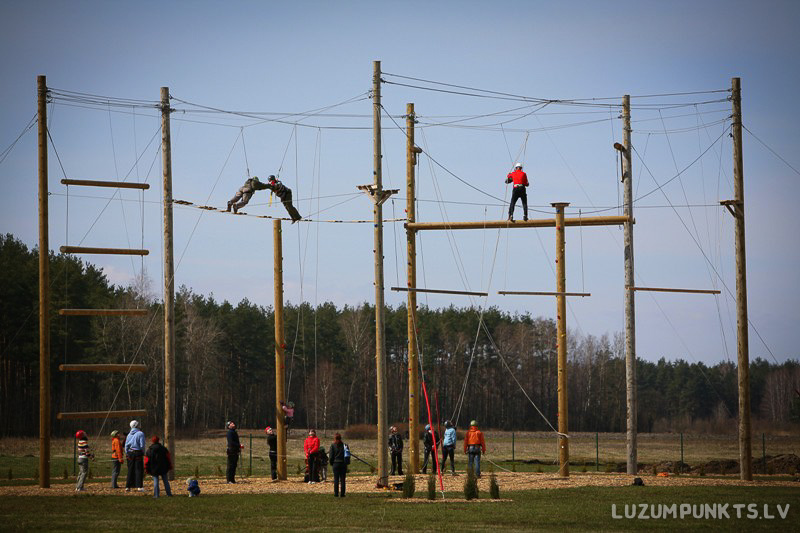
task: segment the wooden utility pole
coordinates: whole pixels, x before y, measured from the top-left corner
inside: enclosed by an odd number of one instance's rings
[[[564,209],[569,203],[551,203],[556,209],[556,253],[557,300],[557,351],[558,421],[559,443],[559,477],[569,477],[568,405],[567,382],[567,341],[566,318],[566,295],[565,242]]]
[[[164,270],[164,378],[165,382],[164,393],[164,429],[165,445],[170,449],[173,465],[176,463],[177,452],[175,438],[175,418],[176,414],[175,395],[175,352],[174,307],[174,269],[173,246],[173,220],[171,154],[170,115],[169,91],[168,87],[161,87],[161,111],[163,191]],[[169,478],[174,480],[174,469],[169,471]]]
[[[377,404],[378,411],[377,422],[377,430],[378,486],[388,486],[388,454],[386,378],[386,361],[384,331],[384,286],[383,251],[383,226],[382,203],[383,203],[381,137],[381,103],[380,94],[381,74],[380,61],[373,61],[373,119],[374,141],[374,247],[375,269],[376,356]]]
[[[37,79],[37,93],[38,103],[37,110],[38,132],[38,195],[39,229],[39,344],[40,351],[39,364],[39,488],[50,488],[50,437],[51,433],[50,370],[50,323],[49,319],[50,297],[49,252],[48,178],[47,106],[47,93],[46,76],[40,75]]]
[[[277,433],[278,473],[278,480],[287,480],[287,474],[286,433],[285,416],[280,402],[286,402],[285,385],[285,344],[283,314],[283,300],[282,237],[281,220],[277,219],[273,221],[274,261],[274,316],[275,338],[275,382],[276,386],[275,409],[275,425]]]
[[[752,456],[750,402],[748,322],[747,305],[745,227],[742,138],[741,91],[741,79],[735,76],[732,80],[732,96],[733,114],[732,121],[734,172],[734,195],[733,210],[735,214],[735,243],[736,265],[737,305],[738,373],[739,410],[739,436],[740,480],[752,480]]]
[[[413,474],[419,472],[419,459],[418,418],[419,408],[418,397],[419,391],[418,368],[417,333],[416,315],[417,309],[416,291],[408,291],[407,313],[408,317],[407,331],[408,337],[408,393],[409,455],[410,469]],[[408,103],[406,116],[407,138],[407,221],[411,223],[415,222],[415,174],[416,156],[419,150],[415,145],[414,136],[415,113],[413,103]],[[408,288],[416,288],[416,231],[407,228],[407,260]]]
[[[626,441],[627,449],[627,473],[632,476],[638,472],[637,445],[637,419],[638,415],[637,396],[635,328],[635,291],[627,289],[635,285],[634,272],[633,212],[632,163],[630,96],[626,94],[623,98],[623,145],[624,149],[621,154],[623,163],[624,199],[624,214],[630,220],[624,224],[624,248],[625,290],[624,294],[625,308],[625,330],[626,388],[627,433]]]

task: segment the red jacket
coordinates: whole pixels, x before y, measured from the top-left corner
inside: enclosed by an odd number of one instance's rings
[[[507,179],[507,183],[513,182],[514,186],[521,185],[526,187],[530,185],[529,184],[526,173],[520,169],[518,169],[508,174]]]
[[[319,450],[320,442],[319,438],[315,436],[310,436],[305,439],[304,444],[304,450],[307,459],[310,454],[316,453]]]

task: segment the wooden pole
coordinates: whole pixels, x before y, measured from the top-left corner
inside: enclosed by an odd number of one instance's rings
[[[49,256],[48,178],[47,105],[47,93],[46,76],[40,75],[37,80],[38,161],[39,260],[39,423],[39,488],[50,488],[50,436],[51,432],[50,393],[50,324],[49,317],[50,295]]]
[[[569,468],[568,411],[567,376],[567,340],[566,317],[566,295],[565,242],[564,209],[569,203],[553,203],[552,206],[556,208],[556,242],[557,292],[561,294],[557,295],[557,351],[558,421],[559,443],[559,477],[569,477]]]
[[[417,304],[416,291],[408,291],[407,314],[408,360],[408,393],[409,455],[410,471],[415,474],[419,471],[419,446],[417,417],[419,412],[419,405],[418,401],[419,387],[418,362],[416,320]],[[407,220],[411,223],[416,222],[415,211],[415,169],[416,157],[414,135],[415,113],[413,103],[408,103],[406,119],[407,135]],[[407,229],[407,267],[408,287],[416,287],[416,234],[415,230]]]
[[[373,119],[374,141],[374,196],[376,200],[374,207],[374,247],[375,269],[375,306],[376,328],[376,356],[377,429],[378,487],[388,486],[388,435],[385,354],[384,323],[384,284],[383,261],[383,231],[382,202],[377,200],[382,198],[383,194],[382,182],[381,143],[381,105],[380,92],[381,74],[380,61],[373,61]]]
[[[176,414],[175,397],[175,365],[174,292],[173,224],[171,152],[169,87],[161,87],[162,134],[163,207],[164,255],[164,390],[164,429],[165,445],[170,449],[173,465],[176,464],[177,452],[175,438],[175,418]],[[174,479],[174,469],[169,471],[169,479]]]
[[[532,219],[527,221],[517,221],[511,222],[506,220],[496,221],[470,221],[448,222],[409,222],[405,224],[406,229],[412,229],[416,231],[427,230],[451,230],[474,229],[503,229],[549,227],[556,227],[556,219]],[[596,217],[565,218],[563,226],[585,226],[621,225],[631,221],[627,216],[598,216]]]
[[[274,300],[275,356],[275,425],[277,433],[277,446],[278,462],[277,467],[279,480],[287,480],[286,433],[285,416],[282,409],[281,402],[287,402],[285,390],[285,344],[283,314],[283,304],[282,235],[281,220],[273,220],[274,266]]]
[[[626,438],[627,456],[627,473],[632,476],[638,472],[637,451],[637,419],[638,415],[637,396],[636,362],[635,323],[635,291],[625,290],[624,294],[625,308],[625,341],[627,434]],[[623,100],[623,139],[624,149],[621,153],[623,165],[624,197],[624,214],[632,221],[633,215],[632,161],[630,101],[629,95],[624,95]],[[634,255],[633,224],[628,222],[624,224],[624,252],[625,286],[631,287],[635,286],[634,273]]]
[[[734,172],[735,244],[736,264],[737,310],[738,367],[740,480],[752,480],[752,457],[749,368],[749,353],[746,274],[746,255],[743,168],[741,100],[741,79],[735,76],[732,80],[732,93],[733,115],[732,121]]]

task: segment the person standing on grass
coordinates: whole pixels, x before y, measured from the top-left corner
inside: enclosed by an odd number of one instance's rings
[[[456,444],[456,430],[448,419],[445,423],[445,431],[442,444],[443,455],[441,468],[443,472],[446,468],[447,458],[450,457],[452,475],[455,475],[454,456],[454,451]]]
[[[271,477],[273,481],[277,479],[277,461],[278,457],[277,444],[277,436],[275,433],[274,429],[269,426],[264,430],[267,435],[267,442],[269,450],[268,454],[269,456],[271,471]]]
[[[402,437],[395,426],[390,427],[390,435],[388,441],[388,445],[390,449],[392,465],[391,475],[395,475],[396,470],[399,475],[403,475],[402,463],[403,441]]]
[[[117,429],[111,432],[112,442],[112,465],[111,488],[116,489],[118,488],[117,480],[121,470],[121,466],[124,460],[123,445],[120,438],[120,433]]]
[[[168,473],[173,467],[168,449],[160,443],[158,436],[153,436],[151,440],[152,444],[147,450],[145,458],[145,466],[148,473],[153,476],[154,488],[154,498],[159,498],[159,477],[163,480],[166,496],[171,497],[171,488],[168,479]]]
[[[240,453],[243,447],[240,443],[238,433],[236,430],[236,425],[233,421],[229,421],[226,425],[228,431],[226,436],[227,442],[227,450],[226,448],[227,458],[226,484],[236,483],[235,479],[235,475]]]
[[[75,490],[79,492],[84,491],[84,483],[89,471],[89,460],[95,458],[90,449],[87,435],[83,430],[79,430],[74,437],[79,441],[77,443],[79,472]]]
[[[144,433],[139,428],[139,421],[133,420],[129,423],[131,430],[126,439],[124,448],[127,460],[128,470],[126,484],[126,492],[130,492],[131,488],[136,488],[139,492],[143,492],[144,463],[143,465],[144,450],[146,442]]]
[[[470,421],[470,427],[466,434],[464,441],[464,453],[468,455],[468,464],[470,469],[473,469],[476,477],[480,478],[480,462],[481,454],[486,452],[486,447],[483,433],[478,429],[476,420]]]
[[[438,453],[438,447],[440,442],[438,433],[427,424],[425,427],[425,432],[423,440],[424,452],[424,460],[422,468],[422,472],[423,474],[427,473],[428,460],[431,460],[432,469],[435,470],[435,460],[434,455]]]
[[[334,441],[331,445],[328,454],[330,463],[333,469],[334,497],[345,497],[347,465],[349,460],[345,453],[346,447],[342,440],[340,433],[336,433],[334,437]]]
[[[310,429],[307,437],[304,442],[304,448],[307,464],[308,482],[313,485],[317,480],[317,453],[320,446],[320,442],[314,429]]]

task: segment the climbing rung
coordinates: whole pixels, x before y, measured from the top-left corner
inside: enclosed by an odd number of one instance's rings
[[[718,290],[688,289],[665,288],[649,287],[626,287],[628,290],[637,291],[663,292],[684,293],[707,294],[719,294],[722,293]]]
[[[126,182],[109,181],[87,180],[66,179],[62,179],[60,183],[67,185],[89,186],[117,188],[138,189],[144,190],[149,189],[150,185],[146,183]]]
[[[99,254],[124,255],[148,255],[150,251],[141,249],[131,249],[109,248],[83,247],[75,246],[61,246],[60,249],[61,253],[76,253]]]
[[[571,296],[586,297],[591,296],[591,293],[558,292],[536,291],[498,291],[498,294],[503,295],[522,295],[545,296]]]
[[[147,415],[147,410],[128,410],[124,411],[103,411],[81,412],[65,412],[57,414],[57,419],[62,420],[82,419],[117,418],[141,418]]]
[[[58,366],[60,371],[69,372],[124,372],[139,373],[147,371],[147,365],[143,364],[62,364]]]
[[[391,290],[395,291],[418,292],[428,293],[447,294],[465,295],[484,296],[488,296],[488,293],[484,292],[463,291],[449,290],[426,289],[422,288],[395,287],[391,287]]]
[[[147,315],[149,311],[146,309],[60,309],[58,313],[62,316],[143,316]]]

